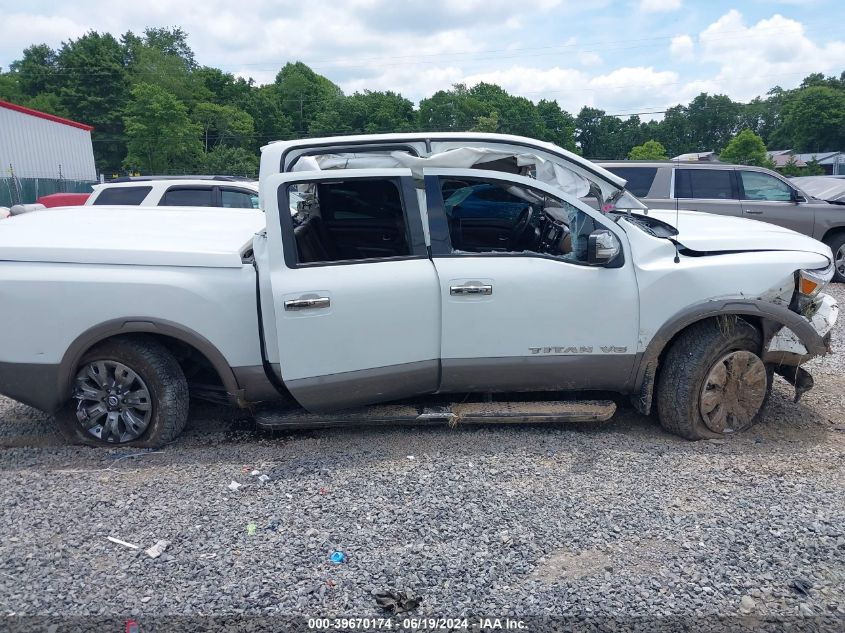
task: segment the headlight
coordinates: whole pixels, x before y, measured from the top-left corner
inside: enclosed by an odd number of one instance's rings
[[[822,291],[832,278],[834,273],[834,267],[832,262],[826,267],[821,269],[807,270],[799,270],[797,273],[797,281],[796,288],[799,300],[799,309],[801,309]]]

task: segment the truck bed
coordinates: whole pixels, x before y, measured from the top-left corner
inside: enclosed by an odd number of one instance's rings
[[[242,266],[242,254],[250,245],[254,234],[264,229],[265,217],[263,212],[251,209],[179,208],[100,206],[84,206],[47,209],[13,217],[0,224],[0,260],[8,261],[138,265],[155,265],[233,268]]]

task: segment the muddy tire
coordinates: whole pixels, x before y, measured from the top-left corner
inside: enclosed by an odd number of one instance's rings
[[[720,438],[749,428],[757,421],[771,391],[773,371],[760,360],[761,336],[755,328],[741,319],[721,318],[707,320],[690,327],[678,336],[667,353],[660,368],[656,393],[658,414],[662,426],[668,431],[691,440]]]
[[[92,446],[131,446],[145,448],[158,448],[174,440],[187,425],[189,396],[187,381],[178,363],[168,350],[151,338],[141,337],[111,339],[91,349],[82,358],[72,383],[73,399],[54,416],[59,431],[71,443]]]

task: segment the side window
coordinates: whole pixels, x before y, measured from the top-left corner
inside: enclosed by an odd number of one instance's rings
[[[158,206],[196,206],[209,207],[214,206],[213,187],[199,187],[195,188],[183,187],[168,189],[162,197]]]
[[[737,199],[733,179],[733,169],[675,169],[675,198],[706,199]]]
[[[152,189],[150,186],[128,187],[112,187],[102,190],[93,203],[93,205],[128,205],[135,206],[140,205]]]
[[[769,201],[791,201],[793,196],[793,190],[784,182],[768,174],[760,172],[740,170],[739,172],[743,190],[743,194],[742,198],[746,200]]]
[[[406,216],[399,185],[395,179],[364,179],[336,180],[327,182],[291,184],[287,189],[288,206],[292,213],[296,251],[296,263],[303,264],[367,260],[411,256],[411,251]]]
[[[225,208],[258,208],[258,194],[242,190],[221,188],[221,205]]]
[[[627,181],[626,189],[636,196],[645,198],[648,194],[657,173],[657,167],[614,167],[606,168],[611,172]]]
[[[593,218],[569,203],[534,189],[506,181],[466,178],[440,177],[440,185],[453,251],[457,253],[538,253],[586,264],[589,234],[597,228]]]

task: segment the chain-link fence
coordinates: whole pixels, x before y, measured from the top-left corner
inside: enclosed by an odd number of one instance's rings
[[[5,176],[0,178],[0,206],[10,207],[16,204],[34,203],[41,196],[57,193],[91,193],[93,183],[81,181],[53,178],[21,178]]]

